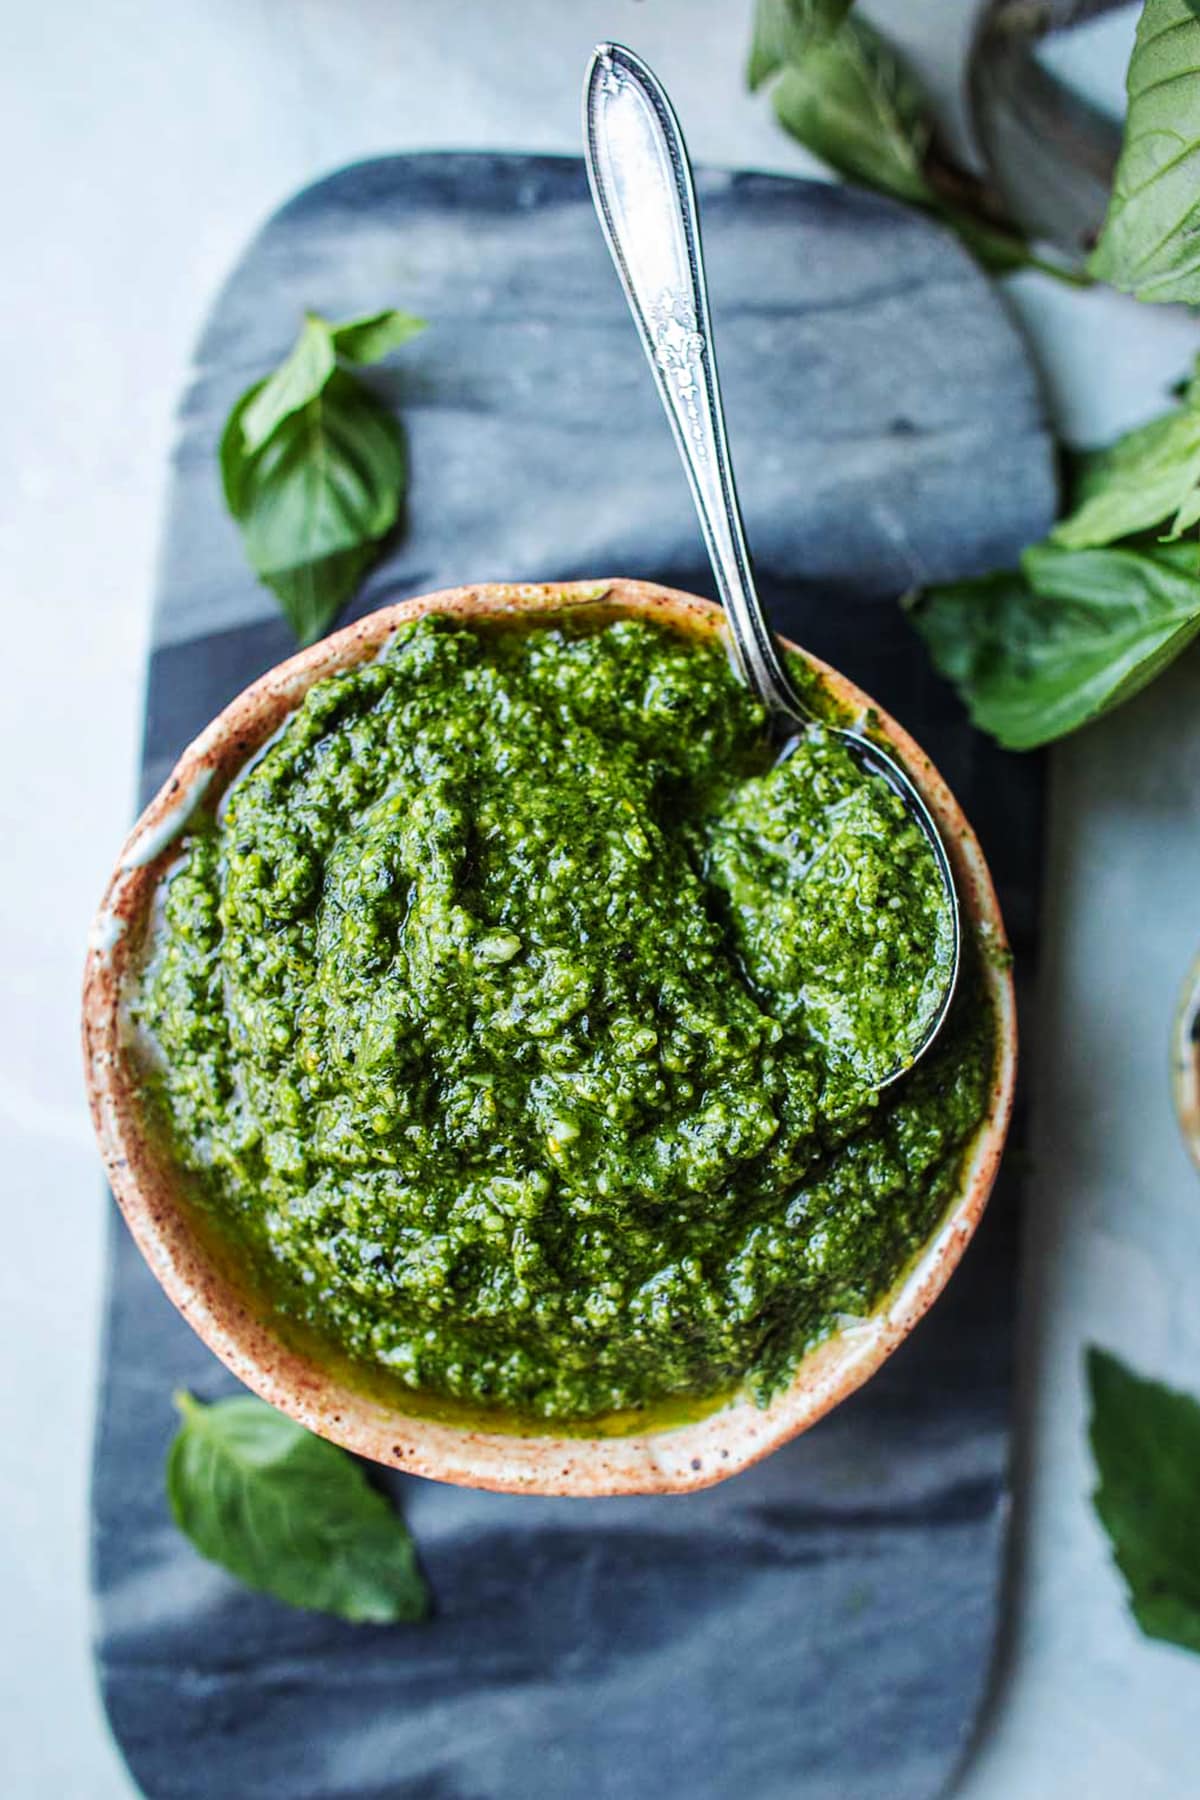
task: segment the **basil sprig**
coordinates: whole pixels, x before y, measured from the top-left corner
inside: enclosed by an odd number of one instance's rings
[[[1009,749],[1032,749],[1069,734],[1141,690],[1200,634],[1200,544],[1180,536],[1200,521],[1200,375],[1187,384],[1180,407],[1083,460],[1072,512],[1056,526],[1048,541],[1026,550],[1018,570],[929,589],[909,599],[910,615],[941,672],[956,686],[975,723]]]
[[[341,1449],[313,1435],[257,1398],[241,1396],[206,1405],[184,1392],[175,1397],[183,1423],[170,1448],[167,1467],[168,1498],[176,1522],[203,1556],[220,1565],[243,1583],[297,1607],[333,1614],[356,1623],[418,1622],[429,1613],[429,1596],[407,1527],[382,1494],[370,1486],[360,1465]]]
[[[1087,1373],[1091,1399],[1090,1440],[1099,1478],[1092,1500],[1111,1543],[1115,1562],[1126,1583],[1132,1615],[1145,1634],[1200,1653],[1200,1406],[1194,1398],[1136,1374],[1111,1354],[1094,1347],[1088,1352]]]
[[[337,325],[309,312],[293,349],[280,367],[241,396],[230,414],[220,445],[220,467],[227,507],[240,526],[247,557],[256,574],[276,594],[302,645],[311,643],[328,628],[379,553],[380,542],[396,524],[407,483],[407,461],[400,426],[384,403],[350,371],[356,367],[377,362],[422,330],[424,322],[405,312],[385,311]]]
[[[1195,0],[1145,0],[1127,76],[1128,107],[1122,147],[1107,215],[1090,267],[1094,275],[1143,300],[1200,303],[1200,7]]]
[[[772,99],[779,122],[808,149],[848,179],[927,211],[951,227],[984,266],[996,273],[1034,266],[1074,283],[1082,277],[1038,257],[991,190],[949,156],[937,135],[932,105],[916,75],[885,36],[850,10],[851,0],[758,0],[747,77],[752,89],[773,80]]]

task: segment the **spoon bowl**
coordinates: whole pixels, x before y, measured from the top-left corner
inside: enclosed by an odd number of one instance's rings
[[[523,1435],[488,1425],[471,1428],[420,1415],[415,1398],[380,1399],[337,1367],[286,1340],[268,1310],[204,1230],[177,1164],[149,1119],[127,1012],[157,901],[179,837],[197,806],[212,804],[289,718],[314,683],[376,657],[399,625],[431,611],[479,622],[516,616],[533,624],[581,607],[601,616],[642,618],[703,638],[727,638],[726,616],[712,602],[643,582],[614,580],[552,587],[474,587],[435,593],[379,610],[270,671],[234,700],[185,752],[121,850],[90,937],[84,988],[84,1054],[91,1110],[110,1184],[144,1258],[171,1300],[211,1349],[249,1388],[308,1428],[378,1462],[450,1482],[514,1492],[585,1495],[683,1492],[703,1487],[743,1469],[807,1428],[864,1382],[901,1342],[947,1283],[982,1215],[1000,1158],[1011,1105],[1016,1059],[1015,1013],[1002,918],[980,847],[953,796],[917,743],[863,692],[813,657],[805,659],[847,717],[870,717],[880,745],[907,769],[948,845],[996,1034],[995,1061],[986,1112],[964,1158],[960,1180],[928,1242],[875,1313],[826,1339],[798,1362],[791,1380],[763,1409],[741,1391],[692,1422],[620,1436]]]
[[[583,101],[585,160],[593,203],[666,411],[690,487],[722,603],[728,616],[735,662],[751,691],[791,734],[813,726],[813,716],[788,675],[756,589],[732,469],[716,362],[693,178],[682,131],[665,89],[641,58],[623,46],[606,43],[597,46],[586,72]],[[962,939],[961,908],[946,847],[929,807],[899,761],[877,742],[856,729],[832,730],[864,771],[880,779],[897,795],[929,844],[951,928],[940,979],[889,1066],[869,1071],[872,1086],[885,1088],[905,1074],[932,1044],[948,1015],[958,980]]]

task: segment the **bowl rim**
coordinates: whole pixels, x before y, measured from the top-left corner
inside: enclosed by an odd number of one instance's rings
[[[983,948],[982,967],[997,1023],[997,1055],[988,1107],[966,1159],[958,1191],[933,1235],[871,1317],[834,1333],[800,1360],[789,1383],[762,1409],[741,1392],[699,1420],[617,1437],[525,1436],[424,1418],[370,1396],[278,1339],[199,1244],[174,1191],[169,1164],[147,1130],[132,1061],[124,996],[155,890],[190,815],[213,785],[226,786],[284,722],[315,681],[375,657],[398,626],[432,611],[466,618],[559,612],[587,605],[617,616],[649,617],[702,637],[724,636],[724,611],[712,601],[653,583],[613,578],[542,584],[490,583],[431,592],[379,609],[273,667],[234,698],[187,748],[127,836],[89,935],[83,994],[83,1048],[90,1108],[109,1182],[137,1246],[168,1297],[211,1350],[251,1390],[312,1431],[381,1464],[456,1484],[507,1492],[582,1496],[683,1493],[709,1486],[753,1464],[815,1423],[876,1371],[934,1302],[962,1257],[991,1193],[1011,1114],[1017,1051],[1015,1002],[1007,941],[994,886],[977,839],[943,778],[910,735],[863,691],[820,659],[788,642],[823,678],[830,692],[897,751],[944,834],[967,921]]]

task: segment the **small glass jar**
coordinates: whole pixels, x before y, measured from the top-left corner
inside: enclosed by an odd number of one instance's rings
[[[1171,1052],[1172,1081],[1176,1108],[1186,1144],[1193,1159],[1200,1169],[1200,957],[1198,955],[1185,982],[1173,1030]]]

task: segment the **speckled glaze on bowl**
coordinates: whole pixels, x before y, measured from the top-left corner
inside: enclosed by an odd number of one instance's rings
[[[178,1174],[146,1128],[122,1000],[137,963],[157,884],[171,862],[173,844],[202,798],[219,793],[284,721],[316,680],[374,657],[397,626],[431,610],[462,617],[549,613],[584,604],[617,615],[649,617],[704,637],[723,633],[723,613],[712,602],[651,584],[620,579],[558,586],[482,586],[446,590],[382,609],[281,664],[239,695],[184,752],[170,778],[142,815],[122,850],[90,936],[84,987],[84,1055],[91,1110],[110,1183],[134,1238],[167,1295],[211,1349],[245,1385],[307,1427],[361,1455],[424,1476],[475,1487],[535,1494],[574,1495],[687,1492],[714,1483],[746,1467],[806,1429],[861,1385],[902,1341],[944,1287],[978,1224],[995,1177],[1009,1120],[1016,1063],[1015,1009],[1003,922],[979,845],[948,788],[917,744],[860,690],[812,657],[833,693],[858,716],[866,713],[907,768],[945,834],[967,922],[983,949],[983,968],[998,1020],[999,1052],[988,1111],[965,1163],[961,1190],[928,1244],[875,1315],[834,1335],[802,1359],[791,1382],[765,1409],[738,1395],[699,1421],[625,1437],[522,1436],[431,1421],[371,1397],[280,1341],[198,1242],[180,1199]]]

